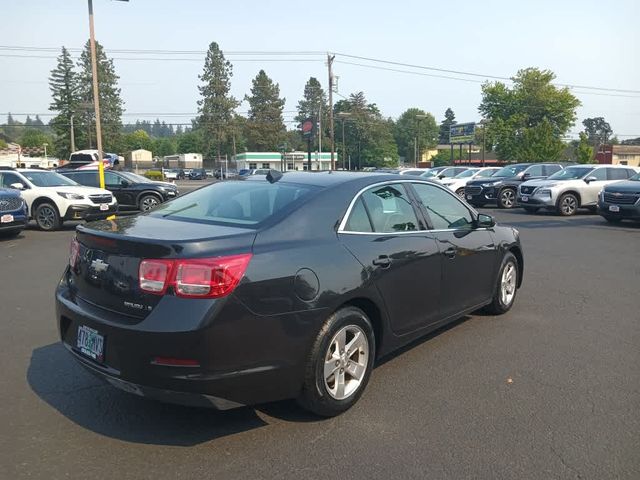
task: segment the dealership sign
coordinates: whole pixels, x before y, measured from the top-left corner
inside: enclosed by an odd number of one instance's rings
[[[450,144],[462,144],[473,143],[475,140],[475,123],[466,123],[462,124],[455,124],[450,126]]]

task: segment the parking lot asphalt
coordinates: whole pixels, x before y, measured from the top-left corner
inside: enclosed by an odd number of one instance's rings
[[[378,364],[363,398],[353,409],[336,418],[324,420],[305,414],[292,401],[222,412],[160,404],[124,393],[99,382],[74,363],[59,343],[54,315],[53,290],[67,261],[68,246],[75,225],[69,223],[63,231],[49,233],[28,229],[16,239],[0,240],[1,283],[0,292],[0,383],[0,478],[167,478],[292,478],[577,479],[640,479],[640,314],[638,309],[640,225],[610,226],[599,217],[585,214],[570,218],[481,209],[520,229],[525,252],[525,279],[513,309],[504,316],[471,315],[431,335]]]

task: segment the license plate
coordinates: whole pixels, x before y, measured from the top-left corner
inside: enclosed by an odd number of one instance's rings
[[[10,223],[14,221],[14,219],[13,215],[9,214],[5,214],[0,217],[0,223]]]
[[[528,202],[529,199],[528,196],[524,196],[524,194],[521,198],[521,201],[524,202]]]
[[[100,204],[100,207],[99,207],[101,211],[107,211],[109,209],[109,205],[107,204]]]
[[[620,207],[616,205],[610,205],[609,207],[609,211],[614,212],[618,212],[620,211]]]
[[[474,197],[471,195],[466,195],[466,197],[469,201],[470,200]]]
[[[77,344],[77,348],[85,355],[97,361],[102,362],[104,359],[103,353],[104,347],[104,337],[95,330],[85,326],[78,326]]]

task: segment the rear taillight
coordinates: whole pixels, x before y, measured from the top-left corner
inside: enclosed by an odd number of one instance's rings
[[[139,284],[141,289],[149,293],[160,294],[164,294],[168,287],[172,272],[173,266],[173,260],[144,260],[140,263],[139,270]]]
[[[236,255],[223,257],[192,259],[158,260],[143,260],[140,265],[139,274],[139,282],[141,290],[150,293],[163,295],[171,286],[177,296],[189,298],[217,298],[226,296],[234,290],[242,278],[251,258],[251,254]]]
[[[76,237],[75,237],[71,240],[70,247],[69,260],[69,264],[72,269],[76,267],[77,261],[79,257],[79,244]]]

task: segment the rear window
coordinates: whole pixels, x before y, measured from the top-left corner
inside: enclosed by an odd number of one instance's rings
[[[161,205],[153,210],[150,215],[154,217],[169,217],[173,219],[206,223],[220,223],[241,226],[250,226],[258,224],[268,219],[288,207],[294,205],[319,187],[281,183],[272,184],[267,182],[232,181],[215,184],[202,188]]]

